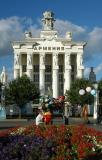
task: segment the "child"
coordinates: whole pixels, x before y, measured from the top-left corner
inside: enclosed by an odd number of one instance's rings
[[[43,116],[45,124],[48,125],[46,124],[51,124],[52,119],[52,115],[49,109],[44,113],[44,118]]]

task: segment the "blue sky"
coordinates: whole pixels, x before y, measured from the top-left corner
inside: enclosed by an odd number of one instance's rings
[[[11,43],[14,40],[19,40],[23,38],[25,30],[29,30],[33,32],[33,36],[38,36],[42,26],[40,21],[42,17],[42,13],[47,10],[52,10],[55,14],[55,18],[56,20],[55,27],[59,32],[59,36],[64,36],[67,31],[71,31],[73,34],[73,40],[80,41],[86,41],[87,45],[85,49],[84,57],[85,73],[85,77],[87,77],[91,66],[93,66],[95,72],[97,76],[97,80],[100,80],[102,76],[102,0],[0,0],[0,72],[2,69],[3,65],[5,65],[7,69],[7,71],[9,75],[9,79],[11,79],[13,74],[13,52],[12,48]]]

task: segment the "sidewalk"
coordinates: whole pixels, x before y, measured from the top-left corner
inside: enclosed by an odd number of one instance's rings
[[[32,120],[24,119],[6,119],[4,120],[0,120],[0,130],[2,130],[18,126],[25,126],[30,124],[35,123],[35,120],[31,119]],[[97,124],[96,122],[98,121],[92,118],[94,117],[89,117],[90,123],[91,124],[86,124],[89,128],[90,127],[97,129],[96,130],[102,131],[102,124]],[[69,125],[72,125],[85,124],[85,123],[83,119],[79,117],[69,117]],[[64,119],[60,118],[54,118],[53,120],[53,124],[55,124],[59,125],[64,124]]]
[[[19,126],[25,126],[31,124],[31,122],[34,123],[34,120],[29,121],[26,119],[5,119],[3,120],[4,119],[0,120],[0,130],[3,130],[16,127]]]
[[[20,123],[26,122],[24,123],[32,122],[33,121],[34,123],[34,119],[0,119],[0,125],[3,123],[13,123],[20,122],[18,123],[22,122]],[[83,118],[79,117],[69,117],[69,123],[74,124],[82,124],[83,123],[84,124],[85,123]],[[56,123],[60,123],[64,124],[64,119],[60,117],[56,118],[55,118],[52,120]],[[94,117],[89,117],[90,123],[92,124],[96,124],[97,122],[97,120],[95,119],[92,118]]]
[[[0,119],[0,123],[3,122],[17,122],[15,121],[22,122],[27,122],[29,120],[25,119]]]

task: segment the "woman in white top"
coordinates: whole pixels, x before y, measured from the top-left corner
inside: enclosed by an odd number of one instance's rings
[[[39,110],[39,114],[37,116],[35,121],[36,123],[36,125],[42,124],[43,122],[43,111],[41,110]]]

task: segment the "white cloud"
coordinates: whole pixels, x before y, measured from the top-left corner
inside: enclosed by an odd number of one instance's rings
[[[17,17],[13,17],[9,18],[0,20],[0,56],[3,55],[7,55],[11,48],[11,42],[14,40],[18,40],[16,39],[22,38],[23,34],[22,35],[23,31],[23,28],[21,24],[20,23],[20,19]]]
[[[74,36],[77,36],[84,33],[85,31],[86,30],[82,27],[74,24],[66,20],[65,21],[63,20],[57,19],[55,23],[55,29],[58,30],[58,31],[62,37],[63,36],[67,33],[65,32],[69,32],[68,31],[73,33]]]
[[[32,25],[32,20],[28,18],[24,17],[26,18],[13,17],[12,17],[5,19],[1,19],[0,22],[0,56],[6,55],[10,54],[12,46],[11,47],[11,43],[15,40],[21,40],[24,36],[24,34],[25,30],[29,30],[28,29],[32,31],[35,35],[37,35],[39,31],[35,25]]]
[[[87,34],[88,43],[87,44],[87,51],[91,54],[96,54],[94,55],[99,54],[102,52],[102,28],[96,27],[94,28],[93,29],[93,30]]]
[[[96,74],[98,74],[102,72],[102,63],[100,63],[94,70]]]

